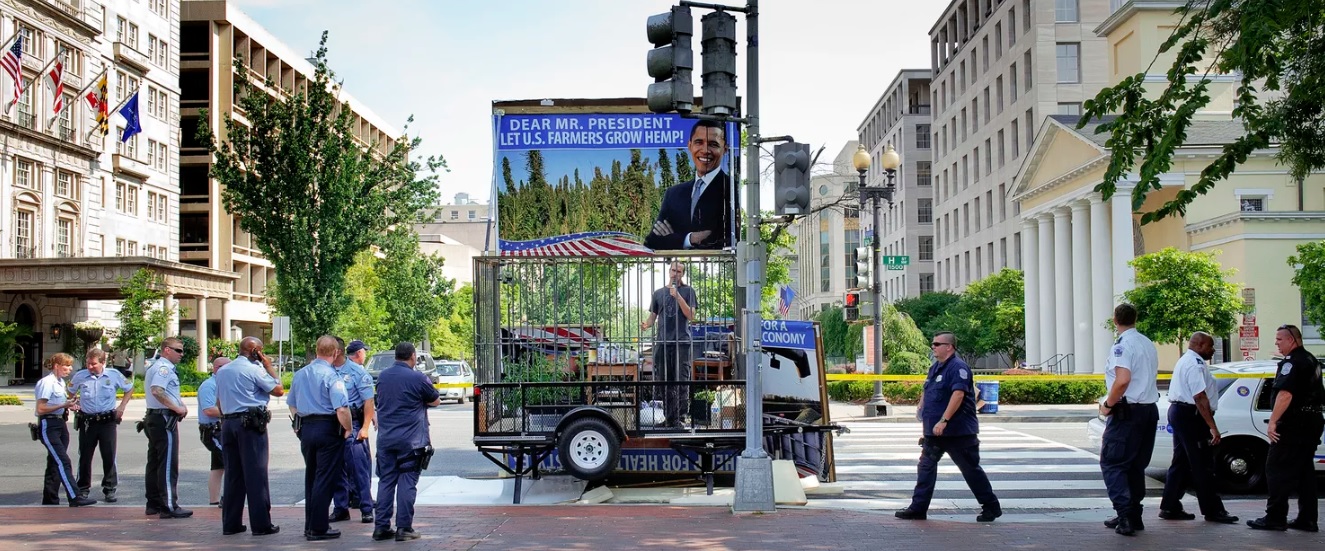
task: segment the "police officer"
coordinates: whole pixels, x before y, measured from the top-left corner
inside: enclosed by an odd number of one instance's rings
[[[918,466],[918,478],[911,505],[895,513],[896,518],[915,520],[925,520],[937,479],[939,461],[946,452],[958,467],[968,486],[982,506],[982,512],[975,518],[979,522],[991,522],[1002,515],[1000,502],[994,493],[988,477],[979,464],[978,422],[970,367],[955,353],[955,336],[949,332],[939,332],[931,343],[935,360],[929,371],[920,408],[923,429],[922,452]]]
[[[379,375],[377,393],[379,437],[378,442],[377,472],[379,479],[373,539],[379,541],[394,537],[396,541],[412,540],[421,537],[412,528],[415,501],[419,476],[431,452],[427,408],[440,405],[440,394],[426,375],[413,369],[417,361],[414,345],[403,341],[395,347],[395,363]],[[393,505],[397,529],[392,531]]]
[[[50,372],[37,383],[34,393],[36,400],[35,414],[38,419],[37,434],[48,454],[43,487],[43,505],[57,505],[59,488],[65,489],[70,507],[93,505],[96,501],[79,495],[67,453],[69,435],[66,421],[68,410],[79,411],[79,403],[69,401],[65,379],[72,372],[73,357],[64,353],[57,353],[47,360],[47,366]]]
[[[262,353],[264,343],[256,337],[246,337],[240,343],[239,356],[214,375],[217,392],[217,405],[220,410],[222,434],[221,449],[225,468],[223,477],[222,526],[224,535],[243,533],[248,528],[241,523],[246,500],[254,536],[279,533],[279,526],[271,523],[268,478],[268,447],[267,424],[271,417],[266,407],[270,396],[283,396],[284,390],[270,360]]]
[[[179,507],[177,490],[179,454],[178,422],[189,413],[180,395],[180,385],[176,370],[177,363],[182,359],[184,350],[179,338],[171,337],[163,341],[157,358],[145,372],[146,404],[145,431],[148,441],[147,465],[145,480],[147,505],[145,514],[158,516],[163,519],[192,517],[192,511]]]
[[[1157,351],[1152,341],[1135,329],[1137,310],[1131,304],[1121,304],[1114,309],[1114,321],[1119,335],[1111,349],[1106,363],[1105,382],[1109,392],[1099,406],[1100,414],[1108,417],[1103,436],[1100,457],[1103,479],[1117,516],[1105,521],[1105,526],[1114,529],[1117,534],[1130,536],[1143,529],[1141,500],[1145,497],[1145,469],[1152,455],[1158,418],[1157,402],[1159,395],[1157,386],[1158,364]]]
[[[1213,447],[1218,445],[1222,437],[1214,417],[1218,396],[1215,380],[1205,363],[1213,357],[1215,339],[1206,332],[1196,332],[1190,337],[1188,349],[1175,365],[1168,395],[1170,406],[1167,413],[1168,423],[1173,433],[1173,457],[1165,482],[1159,517],[1168,520],[1193,520],[1195,515],[1184,510],[1182,500],[1188,486],[1193,486],[1197,493],[1199,508],[1207,521],[1223,523],[1236,523],[1239,517],[1228,514],[1215,488],[1214,461]]]
[[[337,359],[342,363],[336,367],[338,375],[344,383],[349,398],[352,421],[351,437],[346,440],[344,456],[344,473],[333,495],[334,509],[330,522],[336,522],[350,519],[349,508],[357,507],[361,511],[361,523],[373,523],[373,503],[371,491],[371,454],[368,438],[368,427],[375,423],[374,385],[371,377],[362,366],[366,359],[368,349],[361,340],[353,340],[346,349],[346,357]]]
[[[70,384],[73,394],[78,397],[80,410],[75,413],[76,425],[79,430],[79,466],[78,487],[80,496],[87,497],[90,491],[93,454],[100,448],[103,474],[102,489],[106,502],[113,503],[117,501],[116,497],[118,480],[116,462],[117,430],[128,403],[132,398],[132,384],[117,370],[106,368],[106,351],[94,347],[86,353],[86,368],[74,374]],[[124,393],[117,406],[116,391]]]
[[[220,505],[220,493],[224,470],[224,463],[221,448],[220,410],[217,406],[216,373],[231,360],[223,356],[213,359],[211,366],[212,375],[197,387],[198,415],[200,438],[205,448],[210,452],[210,469],[208,483],[209,505]]]
[[[305,483],[305,538],[310,541],[326,540],[340,537],[340,531],[329,527],[328,512],[337,480],[344,476],[344,446],[352,425],[348,396],[344,382],[337,376],[333,363],[345,353],[335,337],[324,334],[316,343],[316,359],[296,372],[292,381],[288,402],[291,414],[298,416],[297,432],[306,466]]]
[[[1283,531],[1289,528],[1311,532],[1318,532],[1318,499],[1313,457],[1320,442],[1325,421],[1322,417],[1322,410],[1325,406],[1325,390],[1322,386],[1321,366],[1315,357],[1304,348],[1300,329],[1292,324],[1278,327],[1275,341],[1278,351],[1285,357],[1279,363],[1272,389],[1276,392],[1267,430],[1270,444],[1265,467],[1268,491],[1266,516],[1247,522],[1254,529]],[[1299,513],[1296,519],[1287,522],[1288,498],[1295,490],[1298,496]]]

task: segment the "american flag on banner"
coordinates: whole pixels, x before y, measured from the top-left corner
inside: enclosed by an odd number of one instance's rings
[[[586,256],[648,256],[653,254],[652,250],[642,245],[635,236],[620,232],[585,232],[524,241],[513,241],[501,240],[499,244],[501,256],[534,257],[569,256],[573,257]]]
[[[779,296],[778,309],[780,317],[786,318],[790,310],[795,297],[795,290],[790,286],[783,285],[779,291]]]
[[[21,60],[23,52],[23,40],[22,36],[18,36],[14,41],[13,45],[0,56],[0,65],[11,79],[13,83],[13,101],[17,101],[21,95],[23,90],[23,81],[21,73]]]

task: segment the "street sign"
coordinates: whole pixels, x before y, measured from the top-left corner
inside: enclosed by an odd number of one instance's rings
[[[1255,326],[1244,325],[1239,327],[1239,336],[1242,338],[1259,338],[1259,328]]]
[[[881,264],[890,269],[894,266],[905,266],[910,264],[910,257],[905,255],[901,256],[881,256]]]
[[[1240,337],[1240,344],[1239,348],[1243,350],[1259,350],[1259,337]]]
[[[1245,305],[1249,308],[1254,308],[1256,305],[1256,296],[1254,288],[1244,288],[1242,291],[1242,296]]]
[[[1255,356],[1254,352],[1247,350],[1242,350],[1242,357],[1243,361],[1250,361],[1255,360]]]
[[[277,341],[286,341],[290,340],[290,318],[287,316],[278,316],[273,318],[272,340]]]
[[[885,269],[891,271],[901,271],[905,269],[905,265],[886,265]]]
[[[1256,326],[1256,316],[1253,314],[1248,314],[1243,316],[1243,326]]]

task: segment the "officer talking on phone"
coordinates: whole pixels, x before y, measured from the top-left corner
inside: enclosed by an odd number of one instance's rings
[[[279,533],[279,527],[271,523],[268,478],[268,445],[267,426],[271,418],[267,406],[270,396],[283,396],[284,390],[269,358],[262,353],[264,343],[256,337],[246,337],[240,342],[239,357],[212,376],[216,381],[217,405],[221,412],[222,438],[221,446],[225,467],[223,478],[222,521],[223,535],[243,533],[249,528],[241,523],[246,500],[254,536]]]

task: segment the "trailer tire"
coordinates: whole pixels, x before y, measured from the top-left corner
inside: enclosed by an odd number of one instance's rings
[[[558,443],[558,451],[561,463],[572,476],[585,481],[595,481],[604,478],[616,468],[621,454],[621,442],[613,428],[604,420],[593,417],[585,417],[573,421],[560,436]]]

